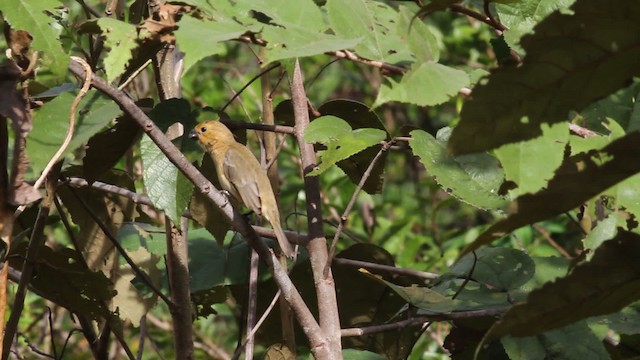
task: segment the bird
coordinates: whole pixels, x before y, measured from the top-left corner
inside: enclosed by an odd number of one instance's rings
[[[211,120],[200,123],[189,133],[189,137],[194,140],[198,140],[200,144],[212,158],[221,187],[233,196],[238,203],[243,204],[257,215],[262,216],[271,224],[276,235],[280,249],[289,258],[293,258],[296,253],[289,242],[281,226],[278,205],[270,182],[265,171],[251,151],[244,145],[236,141],[231,131],[222,122],[215,120]]]

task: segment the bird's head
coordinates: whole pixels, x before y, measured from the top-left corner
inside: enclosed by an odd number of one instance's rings
[[[189,138],[199,141],[205,148],[209,148],[217,144],[230,142],[234,142],[235,140],[230,130],[223,124],[220,121],[212,120],[203,122],[195,126],[195,128],[189,132]]]

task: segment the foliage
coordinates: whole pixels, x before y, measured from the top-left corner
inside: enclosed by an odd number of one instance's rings
[[[7,239],[3,254],[15,280],[33,271],[18,327],[20,337],[14,351],[24,356],[40,335],[32,323],[47,322],[46,304],[53,304],[50,332],[75,359],[95,357],[99,340],[118,342],[125,351],[151,354],[150,346],[136,340],[149,336],[164,356],[176,356],[170,328],[177,314],[162,296],[174,296],[175,286],[169,286],[176,265],[166,260],[176,245],[167,240],[167,222],[188,234],[190,305],[196,339],[207,352],[196,351],[196,358],[228,358],[243,336],[238,328],[247,311],[251,243],[217,205],[184,172],[191,162],[219,189],[212,162],[186,135],[198,121],[219,117],[266,163],[267,140],[257,123],[271,116],[262,111],[271,107],[284,135],[277,135],[277,162],[273,165],[283,226],[303,237],[321,219],[329,253],[337,252],[330,267],[341,328],[352,335],[361,327],[364,335],[342,337],[344,359],[450,358],[454,359],[631,358],[640,354],[639,293],[640,143],[640,10],[632,1],[572,0],[552,2],[537,0],[482,1],[282,0],[189,0],[163,3],[153,9],[143,0],[125,2],[36,0],[0,4],[9,58],[0,69],[1,150],[7,171],[3,178],[1,236]],[[288,302],[294,290],[317,319],[323,310],[316,250],[301,239],[300,254],[288,267],[295,288],[280,288]],[[45,201],[33,201],[14,215],[20,197],[43,172],[65,138],[71,113],[76,119],[70,142],[62,154],[61,172],[51,213],[44,215]],[[84,58],[97,76],[137,102],[135,114],[117,100],[94,87],[75,105],[79,91],[68,68],[71,56]],[[276,307],[256,334],[257,351],[269,357],[284,354],[281,308]],[[263,258],[258,277],[257,315],[266,310],[280,284]],[[302,125],[292,94],[295,60],[300,59],[311,122]],[[138,120],[146,115],[187,158],[177,163]],[[166,45],[178,45],[181,62],[168,77],[158,64]],[[164,99],[161,76],[181,80],[182,99]],[[297,355],[309,355],[315,344],[296,322]],[[318,179],[323,219],[312,217],[313,180]],[[317,162],[308,168],[296,137],[313,146]],[[17,295],[7,301],[7,313],[18,313],[22,305]],[[336,233],[336,250],[329,246]]]

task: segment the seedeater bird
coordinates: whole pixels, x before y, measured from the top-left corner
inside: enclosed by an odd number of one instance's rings
[[[207,121],[197,125],[189,134],[190,139],[197,139],[210,155],[214,163],[221,187],[232,195],[237,201],[246,206],[259,216],[263,216],[273,226],[280,248],[285,255],[290,258],[295,255],[294,249],[287,239],[281,227],[279,209],[269,179],[256,158],[248,148],[237,142],[229,129],[219,121]]]

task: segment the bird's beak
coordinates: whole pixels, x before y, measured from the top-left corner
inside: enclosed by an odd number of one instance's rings
[[[188,135],[190,139],[194,140],[198,140],[198,135],[196,131],[194,130],[196,129],[192,129],[189,133]]]

